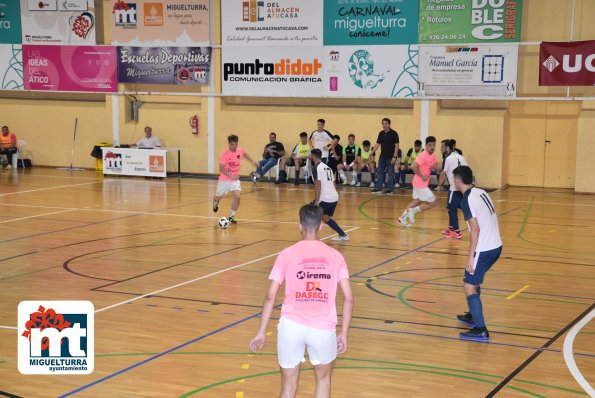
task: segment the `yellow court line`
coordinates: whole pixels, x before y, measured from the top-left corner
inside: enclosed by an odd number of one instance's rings
[[[512,299],[524,291],[530,286],[528,285],[526,285],[521,288],[507,297],[505,298],[508,300]]]

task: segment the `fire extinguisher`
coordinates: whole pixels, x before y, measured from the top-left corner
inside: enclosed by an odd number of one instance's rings
[[[191,127],[192,134],[198,134],[198,130],[199,120],[197,115],[193,115],[189,120],[189,123]]]

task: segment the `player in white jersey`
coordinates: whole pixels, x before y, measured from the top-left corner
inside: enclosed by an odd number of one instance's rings
[[[461,208],[470,229],[470,242],[465,270],[464,283],[464,289],[467,299],[469,311],[456,317],[461,321],[474,327],[466,332],[460,333],[461,338],[477,340],[489,340],[489,334],[484,319],[482,305],[480,296],[481,292],[480,286],[483,282],[484,277],[488,270],[493,266],[500,256],[502,251],[502,243],[499,231],[497,215],[492,200],[484,190],[473,187],[473,177],[472,170],[467,166],[459,166],[453,170],[454,182],[457,190],[463,194],[463,198],[461,202]]]
[[[335,187],[333,170],[321,161],[322,153],[320,149],[312,149],[311,154],[314,166],[317,171],[315,183],[315,199],[312,203],[319,206],[323,209],[322,220],[338,234],[337,236],[331,239],[337,241],[345,240],[349,240],[348,236],[332,218],[338,202],[338,194]]]
[[[446,208],[447,208],[449,216],[449,227],[441,232],[447,239],[462,239],[462,234],[459,228],[458,211],[462,198],[462,194],[458,191],[456,189],[454,181],[453,170],[459,166],[468,164],[464,157],[454,150],[454,145],[451,139],[444,142],[446,156],[443,169],[440,175],[438,183],[437,191],[441,190],[445,180],[447,179],[449,184],[449,194]]]

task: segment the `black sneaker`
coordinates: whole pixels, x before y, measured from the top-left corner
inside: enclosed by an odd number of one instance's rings
[[[218,203],[213,202],[213,206],[212,208],[214,213],[217,213],[218,209]]]
[[[295,186],[296,184],[296,186],[300,184],[300,180],[299,179],[295,179],[294,184]]]
[[[465,339],[481,341],[485,341],[489,340],[489,333],[486,327],[482,328],[474,327],[474,328],[466,332],[464,332],[460,333],[460,338]]]
[[[384,193],[384,194],[389,195],[393,195],[393,191],[391,190],[386,190]]]
[[[255,172],[251,172],[249,175],[251,179],[252,179],[254,183],[257,183],[259,179],[259,178]]]
[[[382,190],[378,189],[374,189],[370,192],[373,194],[382,194],[383,192]]]
[[[465,314],[461,314],[457,315],[457,319],[462,322],[473,327],[475,327],[476,326],[471,314],[468,312],[463,313]]]
[[[229,219],[228,219],[231,224],[237,224],[238,222],[235,218],[235,216],[230,216]]]

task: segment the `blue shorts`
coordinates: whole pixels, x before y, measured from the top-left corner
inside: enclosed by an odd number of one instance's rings
[[[329,215],[327,216],[332,217],[336,208],[338,202],[334,202],[330,203],[326,202],[319,202],[319,206],[322,208],[324,216],[325,215]]]
[[[502,250],[502,246],[498,247],[498,248],[487,251],[475,253],[475,270],[473,274],[469,274],[466,270],[463,281],[466,283],[473,285],[479,285],[483,283],[484,277],[487,272],[499,258],[501,254]]]
[[[446,208],[449,209],[458,209],[463,198],[463,195],[458,191],[449,191],[449,194],[447,203]]]

